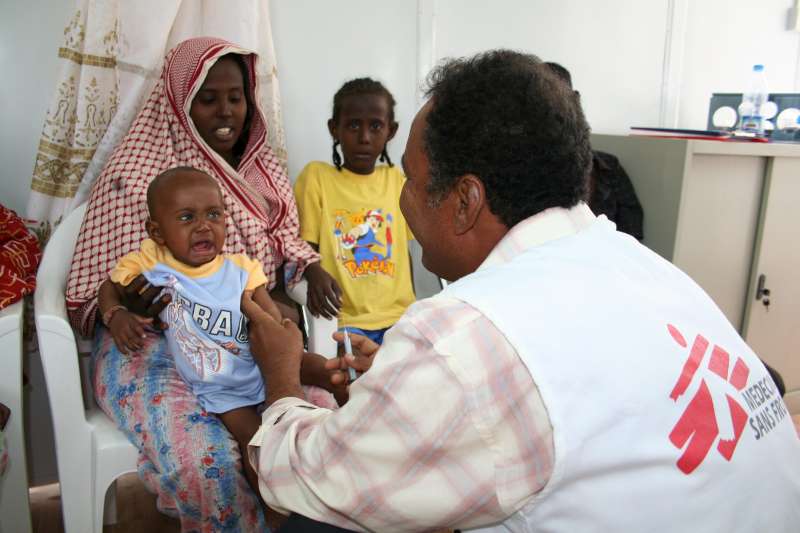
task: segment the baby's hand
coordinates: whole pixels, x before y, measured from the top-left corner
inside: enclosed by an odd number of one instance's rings
[[[143,348],[143,339],[146,337],[145,326],[152,324],[153,318],[145,318],[124,309],[120,309],[113,314],[108,326],[117,347],[124,355],[131,355]]]

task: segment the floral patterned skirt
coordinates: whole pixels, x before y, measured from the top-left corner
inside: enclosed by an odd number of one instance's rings
[[[94,388],[97,403],[139,450],[138,473],[148,489],[157,495],[158,510],[180,519],[182,531],[236,532],[267,531],[260,499],[251,489],[243,475],[240,451],[236,442],[219,419],[201,409],[196,398],[177,372],[171,355],[166,352],[166,342],[163,335],[149,334],[143,352],[132,356],[123,355],[117,349],[108,330],[100,325],[96,331],[93,354]]]

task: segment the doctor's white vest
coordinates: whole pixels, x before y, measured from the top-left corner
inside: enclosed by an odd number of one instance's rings
[[[505,264],[484,268],[448,287],[443,295],[455,297],[477,308],[504,334],[530,372],[538,388],[554,429],[555,467],[547,486],[527,505],[500,524],[489,527],[485,531],[632,532],[800,532],[800,443],[789,415],[765,369],[711,299],[688,276],[629,237],[615,231],[612,224],[601,218],[579,233],[531,248]]]

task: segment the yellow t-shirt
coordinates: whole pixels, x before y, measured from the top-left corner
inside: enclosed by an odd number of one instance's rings
[[[295,184],[295,191],[300,219],[300,237],[319,246],[322,267],[338,281],[343,290],[343,303],[339,318],[339,327],[350,326],[368,330],[383,329],[394,324],[414,300],[408,242],[413,237],[399,208],[399,198],[405,179],[398,167],[378,166],[371,175],[355,174],[343,168],[339,172],[334,166],[321,162],[310,162],[301,172]]]
[[[161,270],[166,271],[172,270],[193,279],[209,279],[216,275],[222,268],[227,260],[234,264],[238,269],[247,273],[247,280],[243,290],[251,291],[269,282],[260,262],[243,254],[219,254],[211,261],[196,267],[189,266],[177,260],[165,246],[159,245],[149,238],[142,241],[139,250],[131,252],[121,258],[109,274],[111,281],[124,286],[129,285],[138,275],[153,271],[160,266]]]

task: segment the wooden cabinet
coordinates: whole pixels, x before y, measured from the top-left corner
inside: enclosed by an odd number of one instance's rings
[[[793,413],[800,413],[800,208],[800,145],[742,143],[597,134],[592,136],[592,147],[616,155],[630,176],[644,210],[644,244],[681,268],[707,291],[757,354],[782,374],[787,386],[786,402]],[[766,293],[757,291],[761,275]]]

